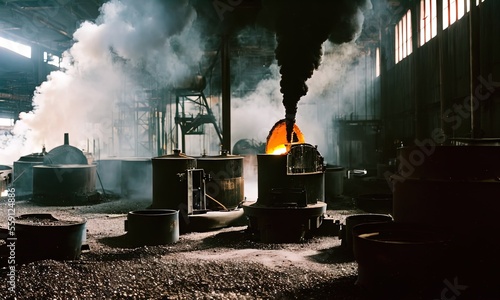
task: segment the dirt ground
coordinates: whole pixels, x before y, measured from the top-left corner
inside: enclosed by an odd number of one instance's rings
[[[234,226],[210,231],[181,234],[178,242],[169,245],[153,246],[132,246],[127,240],[124,223],[129,211],[147,208],[150,204],[149,200],[114,199],[88,206],[49,207],[36,205],[30,201],[16,201],[16,215],[32,213],[49,213],[58,218],[79,216],[86,219],[86,243],[89,249],[83,252],[78,260],[65,261],[45,260],[16,265],[16,278],[15,293],[9,292],[9,269],[4,266],[0,278],[0,295],[6,299],[14,296],[18,299],[367,299],[365,295],[355,286],[357,263],[345,253],[337,236],[316,236],[302,243],[290,244],[263,244],[249,237],[245,220]],[[356,210],[328,210],[326,214],[341,222]],[[0,220],[1,227],[5,228],[7,223],[7,210],[6,201],[2,201]]]

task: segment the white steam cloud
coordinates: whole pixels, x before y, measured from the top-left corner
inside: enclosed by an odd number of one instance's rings
[[[69,132],[71,144],[77,147],[85,148],[88,140],[97,139],[107,142],[112,135],[114,111],[117,103],[131,103],[141,96],[140,91],[151,86],[164,87],[175,85],[191,73],[202,55],[199,32],[192,27],[197,14],[187,1],[171,1],[167,3],[159,1],[112,0],[102,6],[100,16],[96,22],[84,22],[74,34],[75,44],[63,54],[64,70],[52,72],[44,83],[37,87],[33,99],[34,111],[27,113],[22,113],[13,130],[14,136],[2,137],[0,144],[0,163],[9,164],[23,155],[41,151],[43,144],[49,150],[63,143],[63,133]]]

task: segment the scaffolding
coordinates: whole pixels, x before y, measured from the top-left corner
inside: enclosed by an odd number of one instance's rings
[[[165,150],[165,121],[166,105],[165,96],[162,90],[152,89],[145,89],[132,93],[133,97],[122,97],[117,104],[117,110],[113,115],[112,148],[111,151],[113,156],[124,156],[147,157],[164,154]]]
[[[176,139],[175,144],[176,148],[181,147],[182,152],[186,153],[186,135],[201,135],[205,134],[205,124],[212,124],[221,144],[222,144],[222,133],[212,111],[202,90],[176,89],[174,91],[176,101],[175,114]],[[179,132],[180,134],[180,145],[179,145]]]

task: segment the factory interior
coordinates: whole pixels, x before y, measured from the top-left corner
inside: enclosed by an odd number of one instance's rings
[[[332,299],[369,300],[500,299],[500,241],[495,235],[500,229],[497,214],[500,209],[500,65],[500,0],[339,0],[335,1],[231,0],[0,0],[0,299]]]

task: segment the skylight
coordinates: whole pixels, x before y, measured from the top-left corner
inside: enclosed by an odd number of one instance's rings
[[[0,37],[0,47],[2,47],[8,49],[25,57],[30,58],[31,58],[31,47]]]

